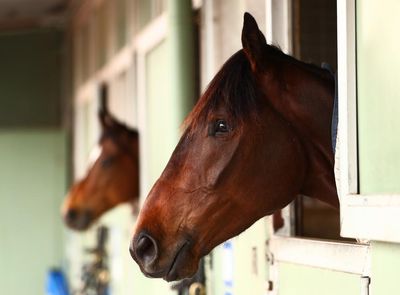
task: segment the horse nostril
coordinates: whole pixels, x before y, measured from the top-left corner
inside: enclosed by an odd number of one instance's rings
[[[65,220],[71,221],[75,220],[78,216],[78,210],[74,209],[69,209],[66,214],[65,218],[67,219]]]
[[[133,251],[134,252],[136,257],[139,261],[137,261],[145,265],[150,264],[153,260],[157,258],[158,252],[157,244],[153,238],[147,234],[142,233],[137,242],[135,246],[134,251],[131,250],[131,255]]]

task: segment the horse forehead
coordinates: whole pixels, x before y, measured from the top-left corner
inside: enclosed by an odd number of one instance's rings
[[[98,160],[103,154],[106,155],[110,155],[114,154],[118,152],[119,148],[115,142],[111,139],[103,139],[101,142],[92,147],[92,148],[89,153],[88,162],[88,166],[90,170]]]

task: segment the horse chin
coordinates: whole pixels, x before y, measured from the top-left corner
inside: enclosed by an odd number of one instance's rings
[[[70,229],[81,232],[88,230],[92,224],[93,223],[83,224],[85,225],[81,224],[75,224],[67,223],[67,225]]]
[[[196,272],[198,267],[198,263],[199,259],[196,259],[191,253],[190,249],[191,247],[189,242],[186,242],[179,248],[174,257],[167,274],[162,278],[168,282],[180,280],[192,277]]]

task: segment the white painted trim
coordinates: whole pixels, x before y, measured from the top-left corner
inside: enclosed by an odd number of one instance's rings
[[[95,75],[97,80],[103,81],[107,81],[120,74],[128,69],[132,63],[132,49],[129,44],[125,46],[114,56],[110,62],[109,62]]]
[[[93,95],[96,93],[97,89],[97,83],[95,78],[92,78],[78,88],[74,95],[76,103],[78,103],[78,105],[83,104],[88,101],[92,99]]]
[[[216,52],[215,45],[215,17],[214,2],[211,0],[204,0],[203,7],[201,13],[202,17],[201,34],[201,68],[201,89],[204,90],[207,86],[216,72],[215,53]]]
[[[356,49],[356,11],[355,0],[338,0],[337,4],[338,26],[338,84],[339,106],[339,126],[338,130],[339,138],[339,165],[340,169],[339,182],[339,192],[341,207],[341,236],[362,239],[395,242],[400,243],[400,195],[360,195],[358,191],[358,173],[357,168],[358,164],[357,149],[357,118]]]
[[[355,0],[339,0],[337,4],[338,13],[338,84],[339,106],[339,133],[340,173],[339,177],[340,181],[339,191],[341,206],[341,236],[350,237],[361,239],[368,239],[400,242],[400,196],[368,196],[358,195],[357,146],[357,115],[356,80],[356,13]]]
[[[160,15],[160,16],[156,18],[146,27],[138,34],[134,41],[133,47],[140,53],[145,53],[155,47],[159,43],[164,40],[167,34],[167,13],[165,12]]]
[[[293,48],[292,39],[292,16],[291,18],[292,10],[292,1],[288,0],[266,0],[266,39],[268,44],[278,45],[284,53],[291,53]]]
[[[368,295],[370,294],[369,289],[370,284],[371,280],[369,276],[363,276],[359,279],[361,279],[361,286],[360,295]]]
[[[167,17],[166,13],[164,13],[149,24],[135,39],[134,44],[137,55],[137,74],[137,83],[138,97],[137,101],[138,115],[138,129],[141,137],[139,150],[140,150],[141,159],[145,160],[141,162],[140,169],[140,188],[141,186],[140,195],[140,204],[142,205],[147,195],[147,189],[150,185],[148,161],[149,157],[148,153],[149,149],[148,145],[147,118],[147,108],[148,110],[146,92],[146,54],[166,38],[167,34]]]
[[[141,73],[137,75],[137,93],[138,97],[137,102],[138,118],[138,128],[140,136],[139,147],[139,154],[141,155],[141,159],[148,159],[148,147],[147,122],[146,124],[147,118],[146,113],[147,109],[146,96],[146,72],[145,51],[141,51],[141,52],[137,54],[137,73]],[[144,189],[148,185],[149,181],[149,174],[148,161],[141,161],[140,166],[140,188],[139,202],[141,207],[146,197],[146,193]]]
[[[146,27],[131,41],[110,58],[104,66],[96,72],[86,81],[78,87],[76,89],[75,96],[82,96],[86,89],[90,87],[89,84],[96,83],[103,81],[109,81],[122,72],[127,70],[131,66],[134,52],[137,51],[140,55],[140,52],[145,52],[152,48],[164,39],[167,33],[167,18],[166,13],[164,13],[155,19]]]
[[[357,119],[356,82],[356,37],[355,32],[356,28],[355,7],[355,0],[339,0],[337,3],[337,12],[338,56],[338,86],[339,108],[339,122],[338,126],[339,146],[339,162],[340,170],[339,174],[340,183],[338,188],[340,200],[345,196],[358,193],[357,148]]]
[[[400,195],[371,195],[367,196],[359,195],[349,195],[345,197],[344,202],[341,207],[342,220],[341,223],[341,236],[346,237],[351,237],[359,239],[363,239],[383,241],[394,242],[400,243]]]
[[[266,40],[268,44],[271,44],[273,36],[273,29],[272,31],[273,23],[272,2],[272,0],[266,0],[266,26],[265,30],[266,34]]]
[[[274,236],[269,240],[270,250],[272,254],[273,264],[277,262],[284,262],[298,264],[306,266],[362,275],[370,275],[370,260],[369,256],[370,246],[365,244],[359,244],[347,243],[319,240]]]
[[[77,88],[75,92],[75,98],[79,101],[83,101],[88,99],[89,94],[93,93],[93,88],[96,88],[98,84],[104,81],[110,81],[117,76],[123,72],[128,70],[132,63],[132,50],[130,45],[128,45],[123,48],[114,56],[110,62],[106,63],[106,65],[94,74],[86,81]]]
[[[202,7],[204,0],[192,0],[192,7],[194,10],[199,9]]]

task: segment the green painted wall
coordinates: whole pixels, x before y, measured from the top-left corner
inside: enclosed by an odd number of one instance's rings
[[[146,80],[147,118],[150,151],[149,154],[151,184],[154,183],[160,175],[167,163],[180,137],[180,127],[185,117],[193,105],[195,93],[194,52],[193,30],[192,15],[190,1],[182,2],[175,0],[170,0],[168,3],[168,16],[169,24],[168,37],[149,52],[146,57]]]
[[[213,261],[207,263],[207,289],[209,293],[217,295],[222,294],[232,294],[236,295],[253,294],[266,294],[267,284],[269,274],[266,259],[267,248],[266,241],[268,237],[268,218],[263,218],[257,222],[247,230],[231,240],[232,244],[232,255],[221,245],[215,248],[211,255]],[[227,285],[226,281],[232,280],[232,286]]]
[[[399,173],[400,169],[400,138],[397,134],[400,129],[400,77],[398,73],[400,68],[400,39],[396,37],[400,26],[400,19],[398,15],[400,4],[399,0],[385,0],[381,1],[357,1],[357,59],[358,111],[360,192],[364,194],[373,193],[400,193]]]
[[[356,275],[322,269],[308,267],[287,263],[279,263],[279,272],[278,287],[280,295],[297,295],[301,294],[314,295],[349,295],[360,294],[360,276]]]
[[[193,106],[198,97],[198,93],[196,93],[196,84],[200,82],[196,80],[195,64],[196,52],[195,45],[198,45],[195,41],[195,32],[192,7],[192,1],[168,0],[168,19],[170,28],[168,38],[169,53],[171,60],[171,75],[174,79],[170,79],[171,87],[171,96],[178,105],[176,109],[178,120],[182,121]]]
[[[400,39],[395,37],[400,24],[397,13],[400,9],[400,2],[395,0],[386,0],[382,1],[357,1],[357,54],[358,116],[360,183],[360,190],[361,194],[376,193],[399,193],[400,189],[399,175],[400,163],[400,138],[395,134],[400,128],[400,118],[399,114],[400,106],[400,77],[397,72],[400,67]],[[400,262],[400,246],[396,244],[379,242],[371,242],[372,256],[371,291],[374,295],[399,294],[400,288],[397,281],[398,277],[398,270],[397,266]]]
[[[171,64],[169,59],[167,41],[163,41],[148,53],[146,57],[146,78],[147,116],[147,134],[149,138],[149,169],[150,183],[154,183],[158,178],[166,165],[179,139],[179,128],[181,121],[179,111],[181,107],[177,101],[171,98],[171,85],[170,72]]]
[[[44,294],[46,272],[51,266],[61,266],[63,254],[63,229],[59,212],[61,201],[66,191],[66,137],[63,131],[36,129],[29,131],[0,131],[0,256],[0,293],[16,295]]]
[[[0,33],[0,58],[1,62],[0,73],[0,126],[6,127],[43,126],[60,126],[61,122],[61,56],[62,34],[54,30],[38,30],[16,33]]]
[[[387,243],[379,242],[372,242],[372,252],[371,250],[372,258],[372,267],[371,288],[372,294],[377,295],[396,294],[400,294],[400,288],[398,280],[399,272],[398,265],[400,265],[400,248],[398,244]]]
[[[49,29],[40,29],[30,31],[1,33],[0,37],[0,212],[0,294],[26,295],[27,294],[44,294],[46,271],[51,267],[63,265],[63,229],[60,216],[60,204],[66,191],[67,179],[67,133],[61,129],[62,119],[61,104],[61,90],[62,32]]]

